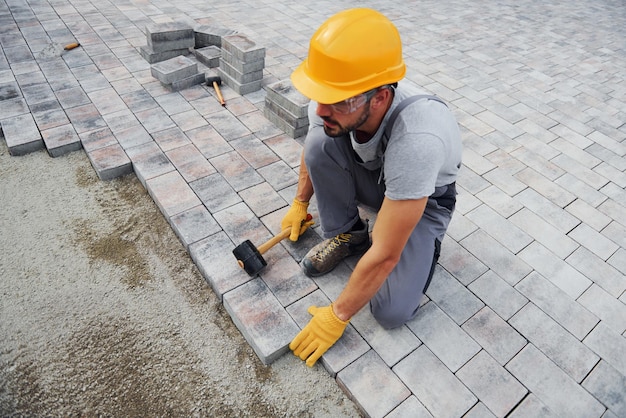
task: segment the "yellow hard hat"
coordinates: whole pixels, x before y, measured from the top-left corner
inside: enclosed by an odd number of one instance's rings
[[[306,97],[323,104],[330,104],[338,102],[383,85],[397,82],[405,76],[406,68],[402,56],[402,46],[399,32],[390,20],[377,11],[367,8],[354,8],[337,13],[324,22],[311,38],[308,56],[291,75],[292,84]]]

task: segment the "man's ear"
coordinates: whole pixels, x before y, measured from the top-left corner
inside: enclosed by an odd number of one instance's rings
[[[376,92],[374,96],[371,100],[372,108],[377,109],[381,107],[386,108],[389,102],[393,100],[393,96],[391,90],[387,88],[383,88]]]

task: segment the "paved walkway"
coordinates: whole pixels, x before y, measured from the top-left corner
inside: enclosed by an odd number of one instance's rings
[[[551,2],[539,3],[530,0],[405,2],[383,0],[366,2],[389,16],[402,31],[409,80],[442,97],[453,108],[463,130],[465,148],[458,205],[427,300],[417,318],[399,330],[383,331],[365,309],[356,316],[342,339],[324,357],[321,363],[367,416],[414,417],[622,417],[626,416],[626,75],[626,10],[621,0]],[[285,241],[265,254],[270,266],[253,279],[238,268],[230,251],[246,238],[260,244],[272,236],[293,196],[303,138],[289,138],[263,117],[264,90],[241,97],[225,86],[226,109],[220,106],[211,87],[199,86],[172,93],[151,76],[150,66],[137,51],[146,44],[145,25],[154,22],[183,21],[235,29],[266,48],[265,84],[285,79],[306,54],[310,35],[332,13],[360,2],[225,1],[37,0],[1,0],[0,5],[0,120],[5,135],[21,139],[39,135],[52,156],[82,147],[105,179],[133,170],[162,211],[256,353],[266,364],[287,352],[287,343],[308,320],[307,305],[327,302],[338,294],[356,260],[350,260],[327,276],[312,281],[301,274],[296,261],[320,238],[313,230],[296,245]],[[112,171],[103,170],[103,156],[128,161]],[[82,47],[63,53],[59,47],[77,39]]]

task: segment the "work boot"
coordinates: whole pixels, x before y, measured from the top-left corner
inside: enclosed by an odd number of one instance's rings
[[[301,265],[305,274],[310,277],[315,277],[323,275],[334,269],[339,263],[342,260],[349,256],[363,254],[370,247],[371,243],[369,237],[367,221],[361,221],[362,227],[356,230],[351,230],[345,233],[339,234],[332,238],[323,241],[312,248],[306,255],[302,261]]]

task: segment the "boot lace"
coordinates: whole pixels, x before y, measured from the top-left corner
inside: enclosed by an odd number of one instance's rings
[[[352,234],[346,233],[342,233],[332,238],[327,245],[320,249],[320,251],[315,254],[314,258],[321,261],[327,256],[333,252],[336,248],[345,243],[345,244],[349,243]]]

